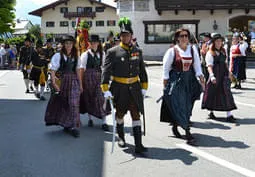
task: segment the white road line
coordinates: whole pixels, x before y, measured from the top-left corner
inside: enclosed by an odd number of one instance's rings
[[[255,172],[244,168],[240,166],[234,164],[225,160],[219,158],[196,148],[192,146],[185,144],[177,144],[175,145],[181,148],[191,152],[200,156],[208,160],[220,165],[238,173],[239,173],[248,177],[255,177]]]
[[[9,72],[10,71],[1,71],[0,74],[0,78]]]
[[[252,107],[255,107],[255,105],[244,103],[237,101],[234,102],[241,105]]]

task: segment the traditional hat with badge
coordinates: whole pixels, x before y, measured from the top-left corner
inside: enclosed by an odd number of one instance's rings
[[[223,36],[220,35],[222,34],[217,33],[213,33],[211,34],[212,40],[212,42],[216,41],[218,39],[222,39],[223,42],[225,40]]]
[[[97,35],[93,34],[89,36],[89,42],[100,42],[100,40],[99,35]]]
[[[124,17],[120,18],[120,19],[118,23],[119,28],[120,26],[120,34],[125,33],[129,33],[133,34],[132,26],[131,26],[132,24],[129,18],[127,17]]]
[[[67,42],[65,41],[70,41],[75,42],[76,41],[74,37],[70,35],[64,35],[62,38],[62,43]]]

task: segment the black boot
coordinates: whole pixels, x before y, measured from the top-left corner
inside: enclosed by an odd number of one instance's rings
[[[193,144],[195,141],[194,137],[192,136],[190,132],[190,128],[188,128],[185,130],[187,142],[189,144]]]
[[[118,145],[123,148],[127,146],[126,145],[124,134],[124,123],[120,124],[117,123],[117,131],[119,138]]]
[[[178,125],[174,123],[172,129],[172,131],[176,138],[182,138],[182,137],[178,130],[177,126]]]
[[[146,152],[149,150],[143,146],[142,143],[142,137],[141,126],[136,126],[134,127],[133,128],[133,132],[135,143],[135,153],[139,153]]]

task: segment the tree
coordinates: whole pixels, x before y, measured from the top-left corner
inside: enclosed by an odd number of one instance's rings
[[[30,35],[39,39],[40,38],[41,40],[41,30],[40,25],[37,24],[33,26],[29,29],[29,33]]]
[[[14,7],[16,4],[16,0],[0,0],[0,33],[9,32],[14,31],[11,28],[11,26],[14,26],[14,24],[13,20],[15,19],[15,15],[14,11],[15,11]]]

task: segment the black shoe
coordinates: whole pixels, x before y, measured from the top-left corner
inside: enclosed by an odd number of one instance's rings
[[[209,116],[208,114],[209,118],[210,119],[216,119],[216,117],[213,112],[210,112]]]
[[[46,100],[44,96],[42,96],[41,95],[40,100],[45,101]]]
[[[74,128],[73,127],[70,131],[71,135],[75,137],[75,138],[80,137],[80,133],[79,130],[78,130]]]
[[[40,98],[40,93],[36,93],[35,95],[39,100]]]
[[[102,124],[102,130],[105,131],[109,131],[109,126],[106,124]]]
[[[178,130],[177,125],[175,125],[172,127],[172,131],[176,138],[182,138],[182,137]]]
[[[190,132],[190,129],[186,129],[188,130],[185,130],[186,136],[187,141],[190,142],[194,140],[194,138]]]
[[[233,115],[227,117],[227,122],[235,123],[236,121],[236,120],[233,116]]]
[[[235,89],[236,88],[237,89],[241,89],[241,85],[240,84],[236,85]]]
[[[29,93],[29,89],[27,89],[25,93]]]
[[[93,127],[94,125],[92,120],[90,119],[88,122],[88,127]]]
[[[69,128],[65,127],[64,127],[63,131],[67,133],[69,132]]]
[[[30,86],[30,90],[33,91],[34,91],[34,90],[33,86]]]
[[[142,137],[141,126],[136,126],[134,127],[133,128],[133,132],[135,143],[135,153],[141,153],[146,152],[149,150],[143,146],[142,141]]]

